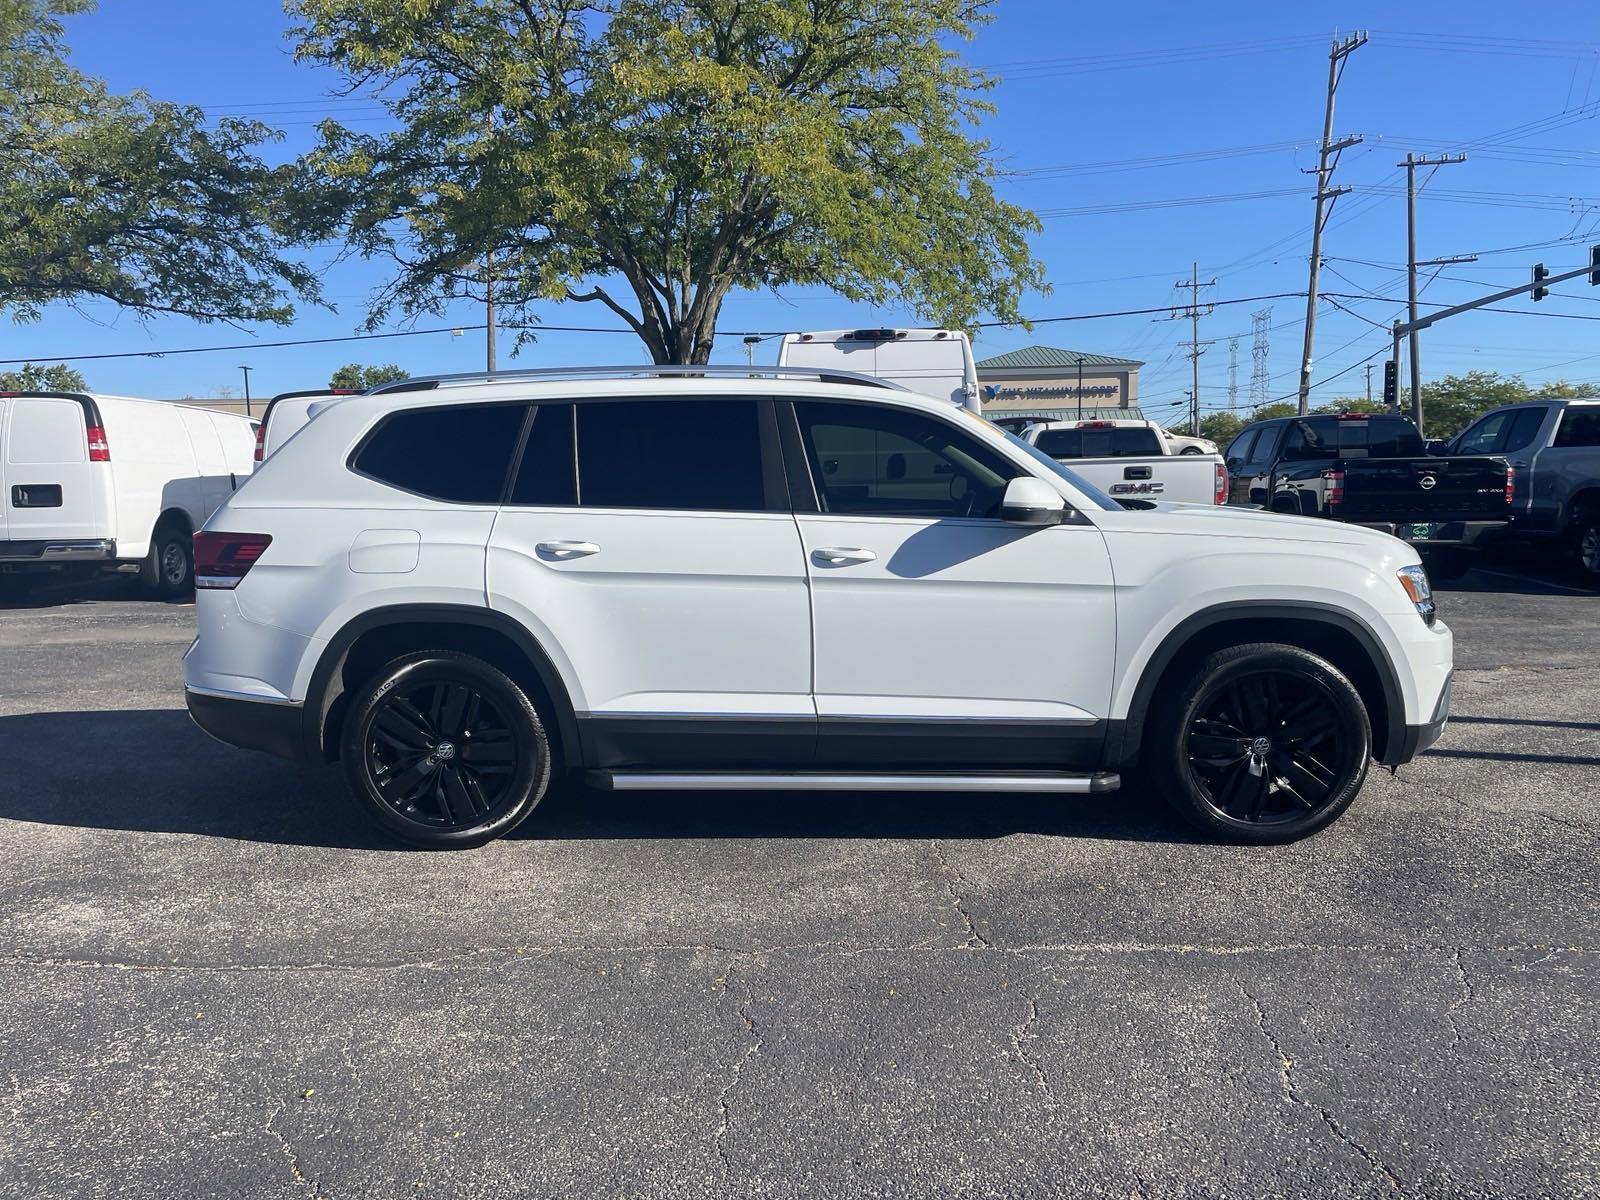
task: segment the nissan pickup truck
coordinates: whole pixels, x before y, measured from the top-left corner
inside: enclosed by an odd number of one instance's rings
[[[1503,530],[1511,518],[1517,479],[1504,457],[1486,454],[1430,456],[1413,422],[1398,414],[1345,413],[1271,419],[1247,426],[1227,448],[1225,459],[1230,478],[1229,502],[1297,515],[1321,517],[1375,528],[1419,545],[1458,548],[1473,545],[1491,532]]]
[[[1457,455],[1502,455],[1516,474],[1516,499],[1512,507],[1509,536],[1556,544],[1567,550],[1590,580],[1600,580],[1600,400],[1553,399],[1515,404],[1491,410],[1449,443],[1446,452]]]
[[[1022,440],[1070,468],[1117,500],[1221,504],[1227,499],[1228,476],[1220,455],[1182,452],[1174,448],[1159,426],[1147,420],[1096,420],[1040,422],[1022,431]]]

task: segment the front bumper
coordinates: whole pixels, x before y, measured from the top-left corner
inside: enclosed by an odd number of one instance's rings
[[[1436,743],[1442,735],[1449,719],[1453,676],[1447,678],[1429,722],[1405,726],[1403,735],[1389,753],[1384,756],[1383,765],[1396,766],[1409,762]]]
[[[215,694],[186,688],[186,702],[191,717],[200,728],[218,740],[235,747],[262,751],[295,761],[309,761],[316,757],[308,752],[304,724],[304,706],[297,703],[280,703]]]

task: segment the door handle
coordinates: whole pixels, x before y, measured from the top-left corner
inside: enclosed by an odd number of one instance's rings
[[[838,547],[834,548],[821,548],[813,550],[811,559],[820,565],[834,566],[864,563],[874,561],[877,556],[875,552],[866,549],[849,547]]]
[[[555,540],[536,543],[536,550],[540,557],[549,558],[564,561],[594,555],[600,551],[600,547],[593,542],[572,540]]]
[[[1148,466],[1132,466],[1124,468],[1124,480],[1148,480],[1152,478],[1152,468]]]

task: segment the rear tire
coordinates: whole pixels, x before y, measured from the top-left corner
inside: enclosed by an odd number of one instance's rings
[[[1600,516],[1584,514],[1575,524],[1572,544],[1574,560],[1581,574],[1591,583],[1600,583]]]
[[[179,523],[170,520],[158,526],[153,537],[149,554],[142,571],[146,584],[161,598],[167,600],[181,600],[191,595],[194,588],[192,535]]]
[[[351,792],[386,831],[412,845],[435,850],[476,847],[509,832],[529,815],[546,793],[551,776],[552,748],[534,704],[515,681],[483,660],[455,651],[423,651],[393,660],[353,694],[341,738],[341,760]]]
[[[1330,824],[1350,805],[1364,782],[1372,749],[1369,716],[1357,690],[1334,665],[1307,651],[1282,644],[1259,643],[1216,650],[1188,672],[1157,713],[1147,762],[1158,786],[1182,817],[1210,835],[1241,844],[1272,844],[1298,840]]]

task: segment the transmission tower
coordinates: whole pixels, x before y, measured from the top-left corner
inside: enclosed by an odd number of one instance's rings
[[[1272,309],[1267,308],[1252,313],[1252,370],[1250,384],[1250,403],[1252,407],[1259,407],[1267,403],[1270,390],[1270,377],[1268,363]]]
[[[1229,340],[1228,391],[1228,410],[1232,411],[1237,409],[1238,383],[1238,358],[1239,336],[1233,336]]]

